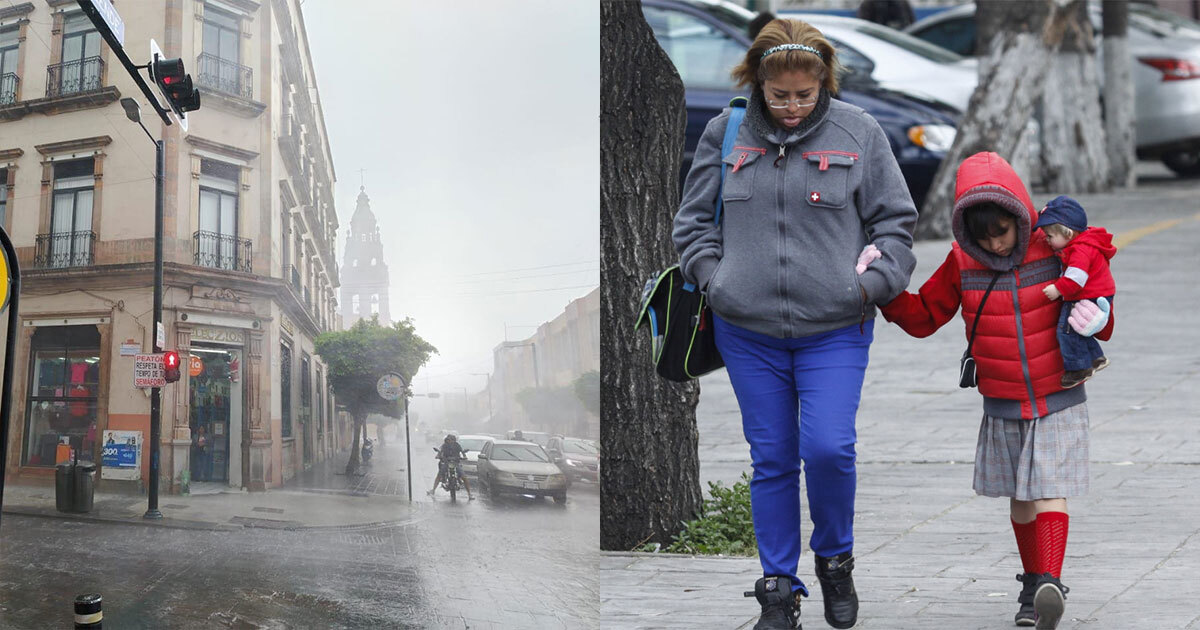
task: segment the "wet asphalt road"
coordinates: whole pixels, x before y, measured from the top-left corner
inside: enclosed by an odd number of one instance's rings
[[[414,491],[422,505],[406,522],[291,531],[248,528],[231,532],[176,529],[5,514],[0,535],[0,626],[7,628],[71,628],[73,597],[80,593],[101,592],[107,628],[576,628],[598,626],[599,602],[596,578],[599,502],[595,486],[573,486],[566,506],[547,499],[508,496],[494,501],[479,493],[475,501],[450,502],[444,494],[433,500],[423,495],[436,471],[432,458],[419,457],[421,438],[414,439]],[[375,476],[403,458],[403,443],[376,454]]]

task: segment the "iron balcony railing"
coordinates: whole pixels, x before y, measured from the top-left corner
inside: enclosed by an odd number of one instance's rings
[[[5,73],[0,75],[0,105],[7,105],[16,102],[16,95],[19,84],[19,77],[14,73]]]
[[[292,286],[298,294],[301,289],[300,275],[298,269],[293,265],[289,265],[290,271],[290,281]]]
[[[194,244],[194,264],[219,269],[247,272],[252,272],[252,243],[249,239],[208,231],[196,231],[193,236]]]
[[[34,268],[61,268],[90,266],[94,264],[94,247],[96,239],[95,233],[91,231],[78,231],[74,232],[59,232],[37,235],[36,240]]]
[[[235,95],[248,99],[252,98],[252,69],[210,53],[201,53],[198,58],[198,70],[197,84],[217,91]]]
[[[52,65],[48,67],[47,90],[47,97],[58,97],[98,90],[102,88],[103,61],[98,55],[72,61]]]

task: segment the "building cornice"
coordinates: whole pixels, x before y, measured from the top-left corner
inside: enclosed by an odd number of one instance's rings
[[[42,155],[47,157],[51,156],[85,151],[99,149],[110,144],[112,140],[111,136],[104,135],[44,144],[40,145],[35,145],[35,149]]]
[[[233,146],[199,137],[195,135],[189,134],[185,138],[188,144],[202,150],[231,157],[245,162],[249,162],[258,157],[259,153]]]
[[[22,16],[26,15],[34,10],[34,4],[27,2],[25,3],[4,7],[0,7],[0,20],[18,16]]]
[[[23,155],[24,153],[23,149],[17,148],[13,148],[15,149],[0,150],[0,162],[15,160]]]

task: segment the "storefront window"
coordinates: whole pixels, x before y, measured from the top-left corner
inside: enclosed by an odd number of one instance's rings
[[[81,460],[93,460],[97,433],[97,402],[99,390],[100,335],[94,326],[40,327],[33,335],[23,463],[30,466],[52,466],[75,455]]]

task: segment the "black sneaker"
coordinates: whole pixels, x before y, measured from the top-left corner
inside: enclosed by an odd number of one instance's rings
[[[856,623],[859,604],[851,573],[854,567],[854,559],[851,552],[846,552],[833,557],[815,556],[816,574],[820,582],[824,603],[825,618],[828,624],[835,628],[842,629],[852,628]]]
[[[1037,616],[1034,607],[1034,597],[1039,576],[1033,573],[1023,573],[1016,576],[1016,580],[1023,583],[1023,587],[1017,599],[1020,607],[1014,618],[1015,625],[1028,627],[1035,625]]]
[[[757,580],[754,591],[743,593],[747,597],[755,597],[762,607],[759,621],[754,625],[754,630],[800,630],[800,602],[802,595],[801,591],[792,592],[792,583],[789,577],[768,576]]]
[[[1065,389],[1072,388],[1086,381],[1094,374],[1095,370],[1091,368],[1080,370],[1075,370],[1065,371],[1061,379],[1061,386]]]
[[[1069,591],[1068,587],[1063,586],[1060,580],[1045,572],[1038,579],[1034,597],[1034,606],[1037,617],[1036,624],[1037,630],[1056,630],[1064,611],[1066,595]]]

